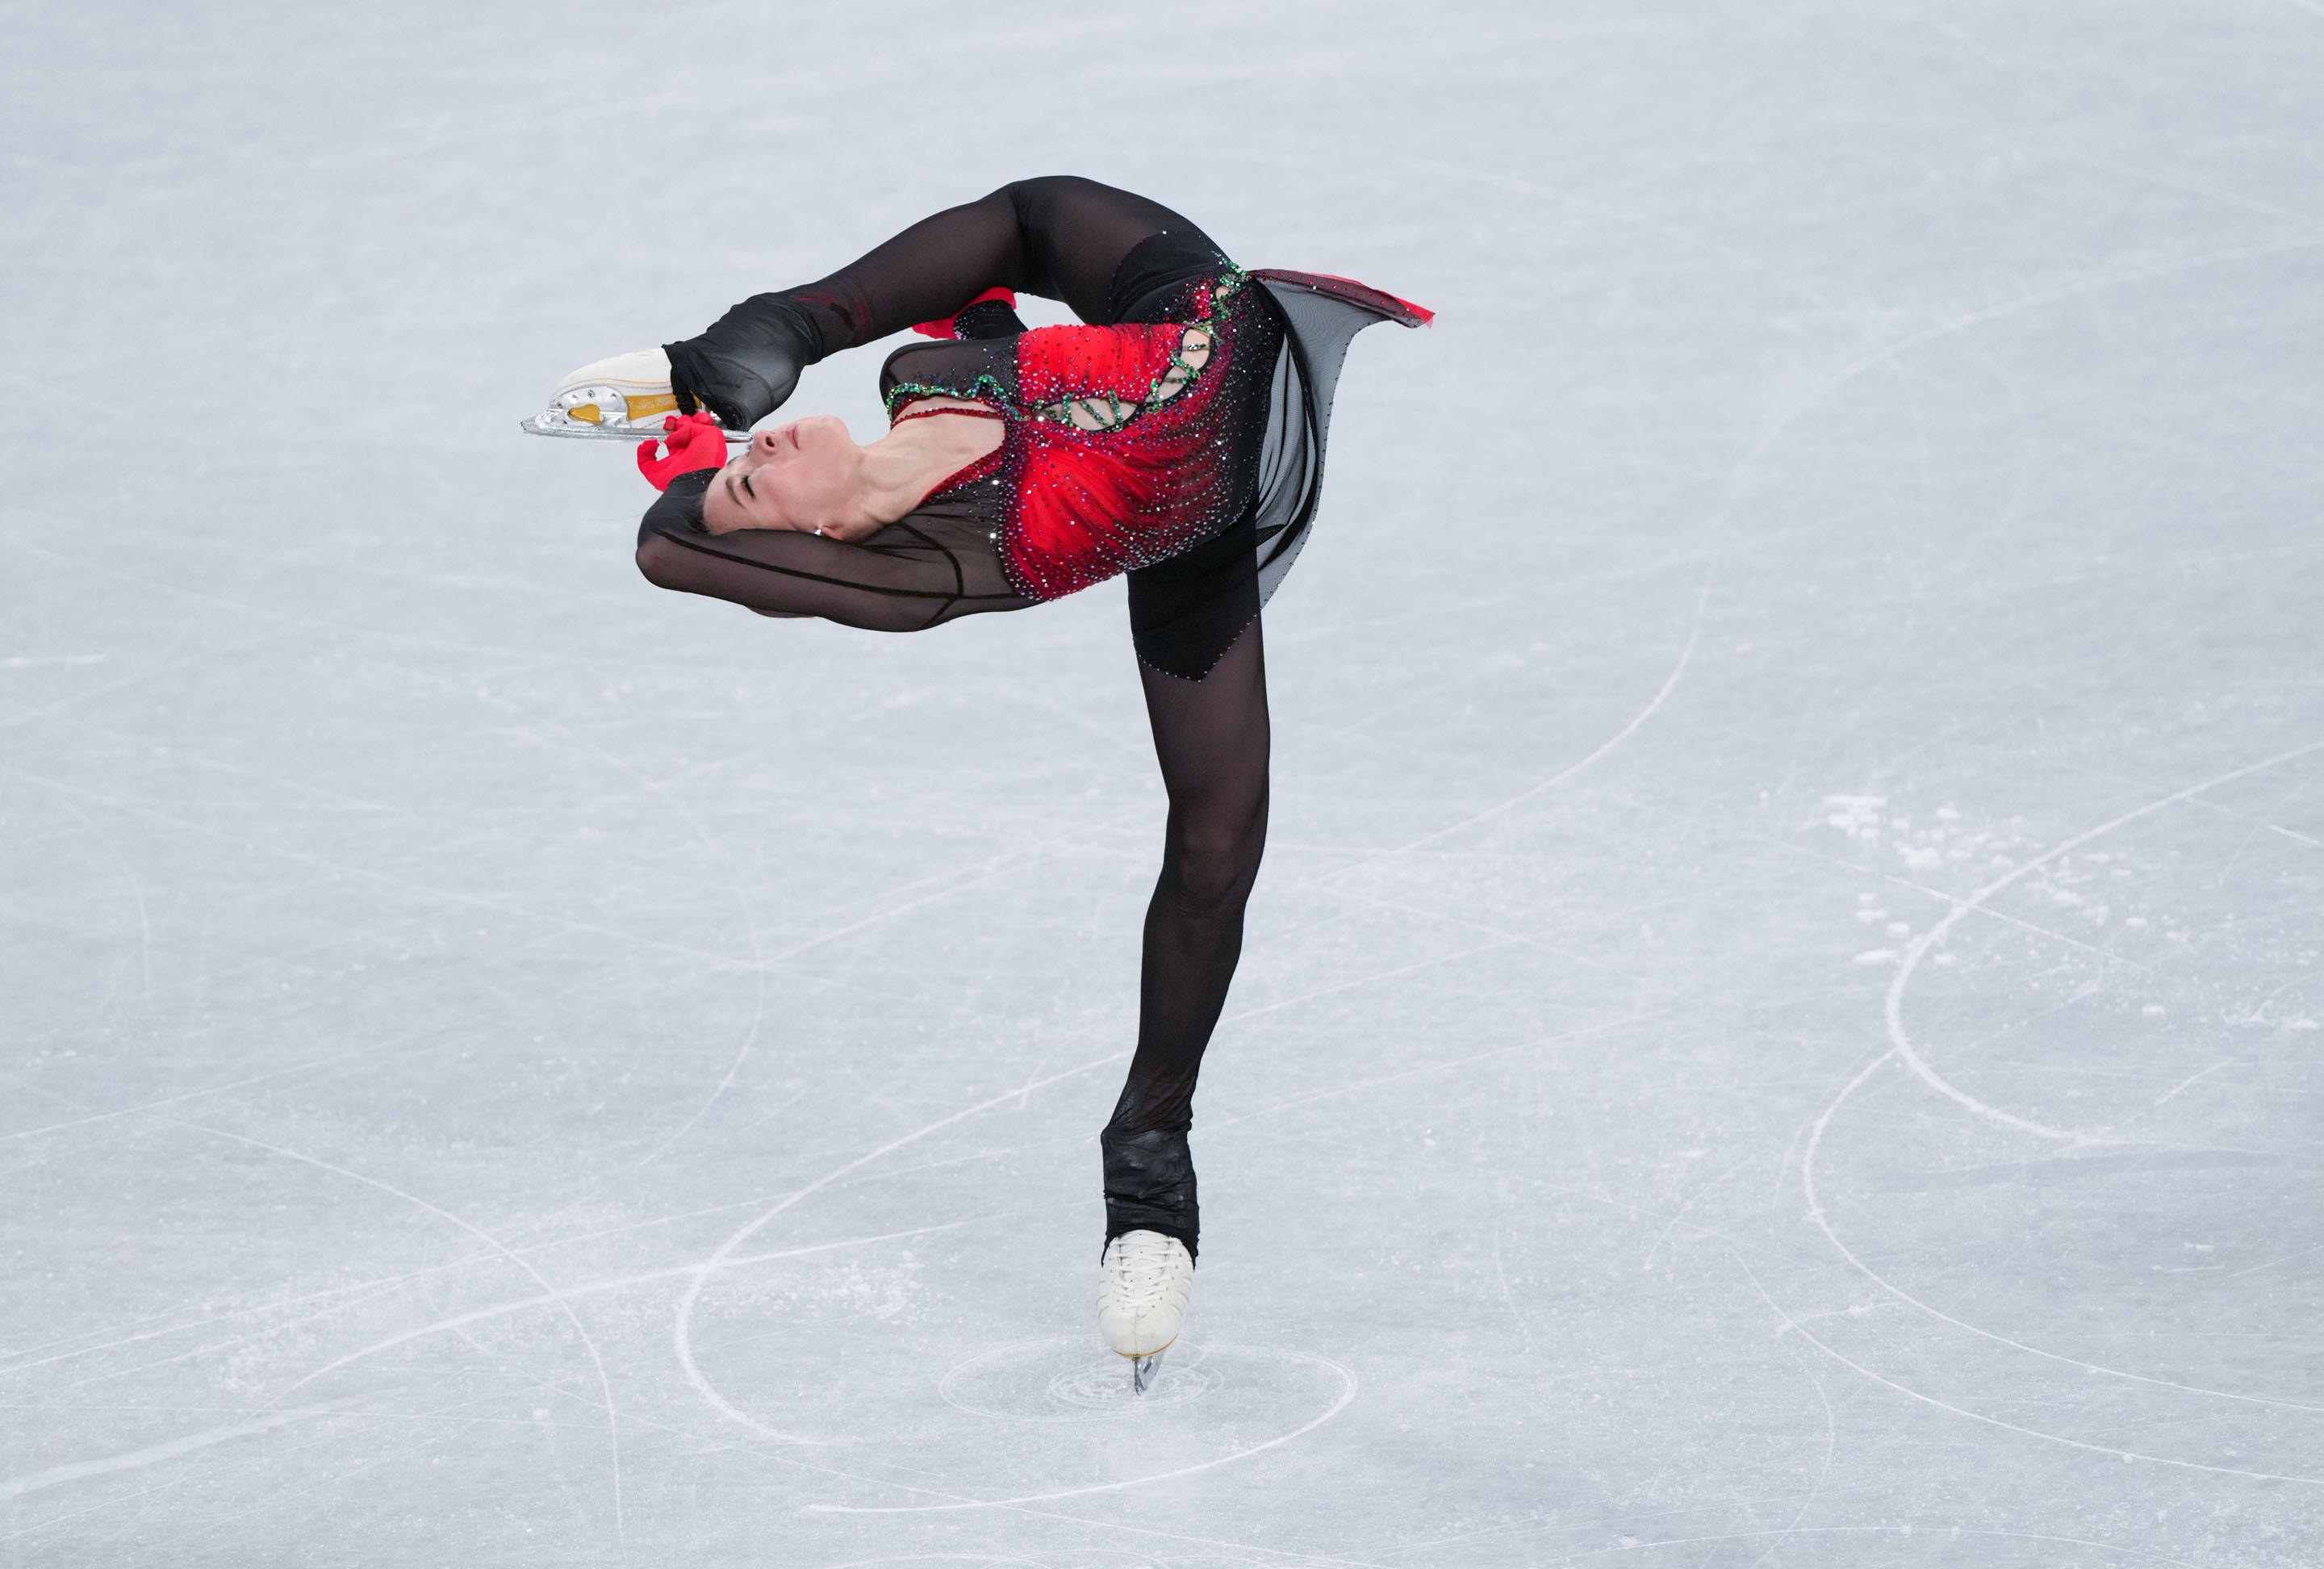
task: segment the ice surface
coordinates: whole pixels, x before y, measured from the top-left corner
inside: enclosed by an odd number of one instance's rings
[[[12,6],[0,62],[0,284],[15,402],[0,429],[1,1045],[0,1564],[48,1565],[2311,1565],[2324,1561],[2324,1218],[2317,1204],[2323,1003],[2324,8],[2300,4],[1582,4],[1553,6],[961,7]],[[1117,590],[908,639],[778,622],[650,589],[627,558],[645,491],[623,453],[517,430],[573,364],[696,328],[740,295],[812,276],[930,209],[1019,175],[1074,170],[1173,201],[1250,263],[1350,273],[1438,309],[1433,331],[1366,334],[1342,383],[1323,522],[1267,620],[1277,727],[1273,844],[1195,1129],[1209,1223],[1188,1334],[1142,1403],[1094,1338],[1098,1128],[1118,1085],[1161,810]],[[796,406],[875,419],[871,352],[811,371]]]

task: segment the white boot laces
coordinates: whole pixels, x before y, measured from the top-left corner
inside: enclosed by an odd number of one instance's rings
[[[1120,1304],[1125,1307],[1149,1308],[1159,1306],[1176,1273],[1171,1238],[1152,1232],[1130,1232],[1116,1238],[1108,1249],[1108,1269]]]

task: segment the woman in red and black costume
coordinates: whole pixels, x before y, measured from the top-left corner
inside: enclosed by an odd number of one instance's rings
[[[922,221],[824,281],[743,300],[699,337],[665,346],[679,408],[662,457],[650,443],[640,462],[667,490],[644,517],[639,567],[658,586],[725,599],[772,616],[816,616],[871,630],[919,631],[969,614],[1021,609],[1127,573],[1131,635],[1170,808],[1160,876],[1145,919],[1139,1037],[1126,1086],[1101,1139],[1107,1218],[1100,1323],[1115,1352],[1143,1359],[1167,1346],[1183,1320],[1200,1224],[1187,1137],[1197,1072],[1240,951],[1243,910],[1259,864],[1267,822],[1269,730],[1259,612],[1313,522],[1333,388],[1349,340],[1372,321],[1422,325],[1428,312],[1344,279],[1238,269],[1197,226],[1160,204],[1083,179],[1047,177],[1018,182]],[[931,339],[892,353],[881,373],[890,431],[865,447],[827,415],[763,428],[807,365],[917,324]],[[1028,330],[1012,309],[1017,291],[1063,300],[1088,325]],[[758,429],[730,462],[719,429]]]

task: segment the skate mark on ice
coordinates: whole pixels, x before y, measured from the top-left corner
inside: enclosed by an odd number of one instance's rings
[[[0,1143],[26,1140],[107,1121],[134,1117],[171,1106],[337,1065],[370,1054],[371,1049],[359,1048],[242,1079],[123,1108],[1,1134]]]
[[[1996,1108],[1960,1090],[1938,1075],[1914,1049],[1903,1020],[1903,999],[1922,960],[1963,917],[2034,871],[2122,826],[2224,784],[2258,773],[2324,749],[2324,740],[2307,743],[2186,788],[2137,808],[2061,842],[1953,904],[1945,915],[1908,946],[1886,993],[1885,1018],[1892,1051],[1925,1084],[1977,1114],[2032,1136],[2079,1144],[2100,1141],[2105,1134],[2055,1128]],[[1830,1108],[1817,1124],[1817,1140],[1831,1112]],[[1813,1141],[1806,1168],[1812,1170]]]
[[[1844,383],[1868,370],[1900,358],[1929,344],[1986,325],[2096,292],[2240,262],[2292,254],[2324,247],[2324,239],[2306,237],[2232,248],[2099,272],[2034,291],[1992,305],[1959,314],[1915,332],[1887,341],[1840,365],[1803,394],[1798,404],[1780,417],[1785,425]]]
[[[1416,851],[1511,810],[1539,795],[1580,775],[1623,743],[1651,719],[1670,697],[1688,668],[1697,646],[1711,588],[1710,571],[1706,569],[1682,649],[1673,668],[1653,697],[1618,731],[1590,753],[1523,791],[1415,840],[1365,856],[1317,879],[1323,882],[1377,862]],[[1738,488],[1722,506],[1712,526],[1722,519]],[[1743,460],[1747,466],[1758,455],[1756,449]]]
[[[2151,801],[2061,843],[1959,902],[1938,924],[1912,945],[1888,990],[1886,1010],[1892,1046],[1889,1052],[1871,1061],[1846,1084],[1813,1122],[1802,1160],[1802,1183],[1810,1217],[1828,1242],[1850,1267],[1902,1303],[1941,1322],[1995,1343],[2098,1375],[2212,1398],[2305,1412],[2324,1411],[2323,1406],[2191,1385],[2096,1363],[2040,1348],[1962,1321],[1910,1295],[1860,1260],[1838,1235],[1821,1204],[1814,1169],[1821,1144],[1834,1118],[1854,1094],[1893,1057],[1906,1064],[1923,1080],[1961,1104],[2002,1124],[2046,1138],[2084,1145],[2101,1141],[2105,1136],[2052,1129],[1989,1107],[1953,1087],[1928,1067],[1913,1048],[1902,1022],[1902,998],[1916,964],[1954,922],[2028,873],[2116,829],[2212,789],[2324,750],[2324,742],[2314,742],[2286,751]],[[2248,1475],[2227,1468],[2197,1467]]]
[[[1829,1243],[1850,1267],[1900,1302],[1942,1323],[2006,1347],[2096,1374],[2209,1398],[2304,1412],[2324,1412],[2322,1406],[2195,1386],[2098,1364],[2023,1343],[1959,1319],[1909,1294],[1864,1262],[1838,1236],[1821,1205],[1813,1168],[1821,1140],[1832,1119],[1850,1097],[1895,1056],[1893,1051],[1876,1057],[1853,1077],[1813,1124],[1802,1161],[1803,1187],[1810,1218]]]
[[[567,1286],[555,1295],[540,1295],[487,1306],[410,1328],[351,1352],[305,1375],[278,1393],[278,1399],[344,1367],[411,1343],[442,1334],[456,1333],[468,1325],[595,1295],[612,1294],[697,1275],[703,1267],[697,1263],[650,1269]],[[988,1215],[877,1235],[846,1239],[728,1259],[725,1268],[735,1269],[991,1223],[1003,1216]]]
[[[683,1140],[730,1090],[754,1048],[765,1018],[768,990],[767,959],[762,934],[749,898],[732,874],[733,860],[682,798],[667,794],[660,784],[641,773],[614,754],[566,734],[567,740],[629,773],[657,798],[684,821],[711,856],[744,923],[751,948],[750,968],[756,983],[752,1011],[742,1040],[724,1075],[705,1101],[684,1122],[637,1162],[633,1170],[649,1166]]]
[[[32,1492],[91,1477],[147,1467],[240,1437],[265,1433],[309,1418],[337,1413],[356,1403],[353,1398],[326,1405],[262,1413],[248,1421],[203,1430],[145,1448],[96,1460],[63,1464],[0,1481],[0,1502]]]
[[[1432,1074],[1447,1072],[1524,1050],[1582,1039],[1668,1017],[1678,1010],[1665,1008],[1589,1025],[1448,1060],[1312,1091],[1291,1096],[1228,1118],[1204,1123],[1205,1133],[1213,1134],[1234,1125],[1323,1100],[1340,1097]]]
[[[60,1352],[36,1361],[1,1361],[0,1373],[14,1373],[202,1328],[210,1324],[290,1311],[318,1302],[336,1302],[344,1306],[361,1306],[388,1292],[496,1260],[498,1255],[486,1249],[413,1269],[290,1297],[275,1297],[245,1306],[169,1323],[152,1330],[139,1327],[170,1318],[171,1315],[156,1315],[18,1350],[7,1354],[20,1359],[100,1334],[115,1334],[120,1338]],[[749,1207],[766,1201],[763,1195],[752,1199],[562,1236],[516,1250],[528,1256]],[[606,1288],[605,1282],[587,1282],[562,1288],[567,1298]],[[342,1309],[335,1306],[290,1323],[301,1325]],[[949,1223],[895,1235],[903,1237],[973,1223]],[[825,1248],[892,1239],[875,1236],[818,1246]],[[691,1266],[634,1278],[676,1278]],[[787,1254],[752,1255],[733,1261],[739,1266]],[[549,1303],[551,1297],[526,1298],[523,1306]],[[225,1343],[230,1346],[246,1343],[246,1338]],[[987,1221],[1008,1217],[1004,1214],[982,1218]],[[279,1333],[281,1325],[263,1333]]]
[[[625,1546],[625,1527],[620,1455],[619,1417],[601,1356],[585,1325],[558,1289],[524,1258],[495,1236],[463,1218],[392,1185],[305,1154],[223,1130],[171,1119],[158,1119],[180,1127],[244,1145],[356,1182],[411,1204],[470,1233],[532,1278],[559,1306],[586,1351],[604,1397],[611,1450],[611,1476],[617,1544]]]
[[[152,937],[151,918],[144,887],[134,869],[112,836],[106,834],[69,798],[63,801],[64,808],[89,832],[116,865],[129,887],[138,921],[139,932],[139,964],[143,1001],[149,1012],[154,1004],[152,960]]]
[[[1832,392],[1866,372],[1890,365],[1923,346],[1994,321],[2110,288],[2239,261],[2317,249],[2324,241],[2310,238],[2245,247],[2094,274],[1955,317],[1876,346],[1842,364],[1769,421],[1734,470],[1725,494],[1703,530],[1707,550],[1748,487],[1748,475],[1793,424]],[[1324,881],[1380,860],[1417,850],[1501,814],[1584,771],[1635,734],[1666,701],[1688,667],[1698,642],[1717,564],[1715,551],[1706,568],[1684,644],[1675,665],[1655,697],[1617,733],[1591,753],[1527,789],[1422,837],[1354,862],[1324,875]],[[1456,168],[1453,171],[1493,181],[1500,177]],[[1525,181],[1503,181],[1533,189]]]
[[[882,907],[844,926],[817,930],[816,935],[778,951],[768,961],[779,964],[918,909],[987,885],[1049,850],[1081,848],[1117,831],[1141,817],[1142,804],[1131,804],[1106,817],[1075,824],[1046,836],[1023,842],[1006,851],[964,865],[916,878],[885,893],[887,898],[938,884],[933,891]]]
[[[1235,1023],[1348,991],[1488,953],[1536,941],[1531,936],[1517,935],[1364,975],[1272,1002],[1257,1005],[1221,1017],[1219,1026]]]
[[[1223,1347],[1213,1347],[1204,1353],[1207,1359],[1222,1360],[1231,1354],[1246,1355],[1255,1360],[1302,1364],[1333,1376],[1341,1382],[1338,1395],[1325,1410],[1291,1431],[1231,1454],[1172,1470],[1100,1484],[996,1499],[883,1507],[825,1504],[804,1505],[806,1512],[859,1515],[900,1515],[987,1509],[1006,1509],[1121,1491],[1209,1472],[1290,1443],[1332,1420],[1351,1404],[1360,1388],[1355,1374],[1341,1363],[1310,1353],[1282,1351],[1251,1351],[1231,1353]],[[1157,1389],[1167,1384],[1171,1373],[1167,1363]],[[1111,1375],[1126,1388],[1127,1380],[1118,1367]]]
[[[651,949],[726,967],[733,962],[727,955],[690,948],[659,937],[522,906],[280,844],[228,834],[211,822],[173,815],[143,800],[109,796],[0,761],[0,774],[49,789],[67,796],[131,812],[189,837],[198,836],[228,846],[251,862],[274,861],[412,896],[425,904],[461,910],[481,910],[532,925],[608,938],[630,946]]]
[[[2324,1478],[2257,1472],[2135,1452],[2116,1445],[2100,1444],[2029,1428],[1946,1402],[1888,1379],[1854,1361],[1821,1340],[1777,1306],[1738,1254],[1733,1256],[1761,1297],[1790,1332],[1873,1383],[1942,1411],[2021,1435],[2128,1462],[2144,1462],[2200,1472],[2324,1488]]]
[[[1759,1569],[1786,1540],[1795,1534],[1809,1509],[1821,1495],[1836,1456],[1837,1436],[1836,1416],[1829,1394],[1811,1361],[1786,1345],[1786,1354],[1792,1356],[1818,1394],[1825,1423],[1825,1452],[1817,1475],[1790,1522],[1772,1538],[1766,1549],[1745,1569]]]
[[[672,1335],[673,1348],[689,1386],[717,1412],[755,1434],[778,1442],[825,1446],[854,1443],[853,1439],[822,1439],[785,1433],[764,1425],[727,1401],[702,1371],[693,1352],[691,1325],[705,1286],[720,1271],[733,1265],[735,1251],[758,1231],[809,1196],[865,1166],[944,1129],[1021,1098],[1032,1088],[1038,1088],[1129,1059],[1130,1052],[1121,1050],[1062,1071],[1027,1087],[1013,1088],[949,1114],[857,1157],[799,1188],[745,1224],[688,1271],[691,1278],[675,1309]]]
[[[1120,1357],[1080,1335],[1017,1343],[985,1351],[954,1366],[940,1381],[937,1392],[946,1403],[976,1416],[1019,1424],[1070,1425],[1133,1418],[1139,1410],[1187,1404],[1214,1395],[1228,1384],[1232,1362],[1250,1353],[1230,1352],[1213,1364],[1210,1348],[1181,1338],[1142,1396],[1130,1393]]]

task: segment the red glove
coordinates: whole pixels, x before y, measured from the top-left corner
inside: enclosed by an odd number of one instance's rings
[[[947,318],[918,324],[911,329],[916,333],[937,339],[953,339],[959,336],[953,318]],[[963,307],[963,310],[987,300],[1001,300],[1013,309],[1017,297],[1012,290],[997,287],[986,291]]]
[[[678,475],[700,469],[723,467],[728,458],[723,429],[710,412],[699,411],[687,416],[669,415],[663,420],[664,438],[641,443],[636,453],[639,469],[657,490],[665,490]],[[657,456],[657,448],[666,448],[666,456]]]

